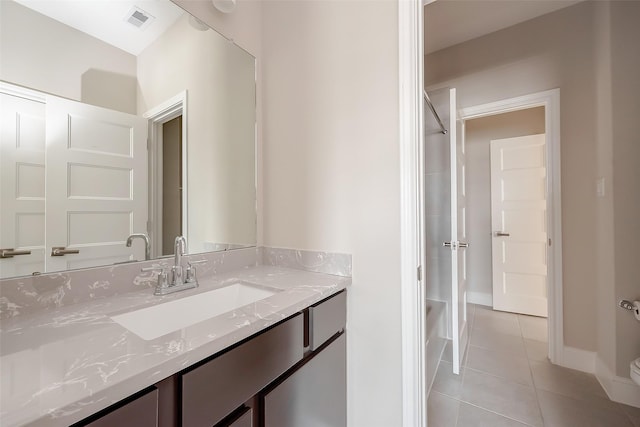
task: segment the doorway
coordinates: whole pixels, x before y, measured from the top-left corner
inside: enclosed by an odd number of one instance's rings
[[[544,113],[544,125],[545,143],[543,153],[546,163],[544,189],[546,194],[546,208],[544,218],[547,235],[546,250],[544,255],[547,265],[547,279],[546,288],[548,319],[548,331],[549,341],[548,356],[552,363],[560,364],[562,360],[563,344],[562,279],[562,247],[560,185],[560,117],[559,102],[560,96],[559,89],[554,89],[549,91],[541,92],[472,107],[463,108],[459,111],[460,117],[467,125],[475,119],[490,117],[508,113],[521,112],[532,109],[541,108]],[[483,301],[482,294],[475,294],[470,292],[470,301],[484,305],[493,305],[493,301],[489,304],[485,296]],[[489,239],[502,238],[502,236],[492,236],[486,233]],[[470,287],[475,290],[475,284],[471,278]],[[471,175],[467,181],[473,186]],[[532,132],[539,133],[540,127]],[[493,279],[491,279],[491,288],[493,291]],[[473,206],[473,195],[470,202]],[[489,228],[489,232],[497,231]]]
[[[162,167],[161,171],[162,179],[162,251],[161,255],[170,255],[174,253],[174,240],[176,236],[182,235],[182,121],[182,115],[162,124]]]
[[[151,256],[156,257],[173,254],[175,237],[188,235],[188,229],[187,192],[188,188],[187,175],[187,92],[183,91],[144,114],[149,122],[149,139],[148,143],[149,155],[150,192],[149,203],[149,222],[147,228],[151,243]]]
[[[525,109],[467,120],[465,124],[467,154],[466,161],[468,203],[467,215],[469,238],[474,244],[468,255],[469,302],[492,307],[496,310],[547,317],[546,280],[546,194],[545,115],[544,106]]]

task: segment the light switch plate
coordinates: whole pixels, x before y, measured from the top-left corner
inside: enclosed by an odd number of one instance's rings
[[[605,195],[605,178],[603,177],[599,177],[596,181],[596,193],[597,197],[604,197]]]

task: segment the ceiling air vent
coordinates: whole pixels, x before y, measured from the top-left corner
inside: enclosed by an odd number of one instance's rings
[[[144,30],[155,18],[147,12],[139,8],[134,6],[130,10],[125,17],[125,21],[139,29]]]

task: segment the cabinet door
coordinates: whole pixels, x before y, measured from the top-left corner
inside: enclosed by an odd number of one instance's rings
[[[342,334],[281,383],[263,396],[265,427],[346,427],[346,335]]]
[[[154,389],[132,401],[125,404],[88,423],[79,424],[86,427],[111,427],[115,426],[122,427],[157,427],[158,423],[158,390]]]
[[[302,315],[298,314],[288,320],[197,367],[182,376],[182,427],[209,427],[218,423],[301,360],[303,356],[303,322]]]

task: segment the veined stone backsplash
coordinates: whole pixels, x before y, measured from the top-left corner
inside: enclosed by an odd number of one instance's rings
[[[152,290],[156,286],[157,274],[153,272],[141,272],[142,268],[153,266],[163,266],[169,269],[173,264],[173,256],[154,260],[51,273],[0,280],[0,320],[54,309],[64,306],[77,304],[90,300],[115,296],[144,289]],[[249,248],[189,255],[184,257],[188,260],[207,260],[207,263],[196,266],[199,280],[209,276],[258,265],[278,266],[294,269],[351,277],[351,255],[277,248]]]
[[[350,254],[346,254],[278,248],[264,247],[258,248],[259,256],[259,261],[262,265],[283,267],[346,277],[352,277],[352,258]]]

